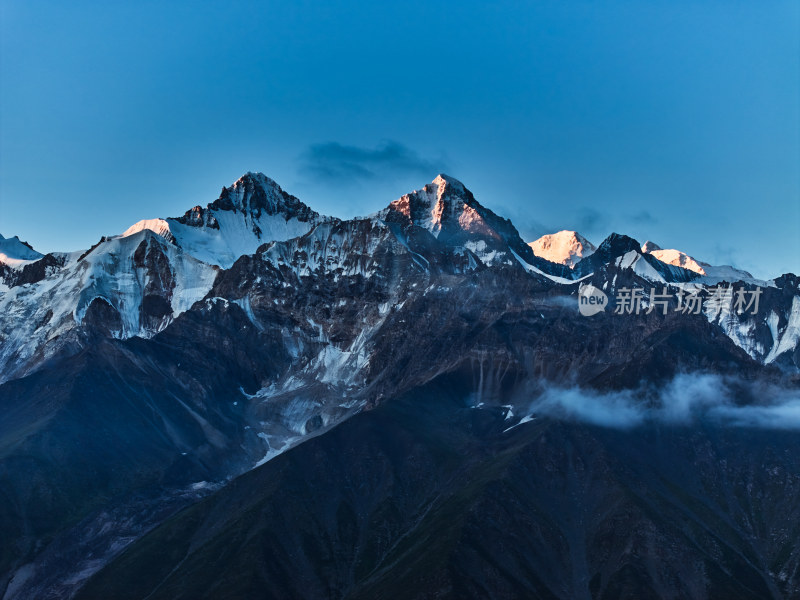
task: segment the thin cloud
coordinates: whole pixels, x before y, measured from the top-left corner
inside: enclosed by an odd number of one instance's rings
[[[570,229],[575,227],[578,232],[590,238],[601,239],[613,231],[630,234],[632,229],[635,231],[647,226],[653,226],[658,224],[658,220],[649,210],[640,210],[630,215],[618,214],[588,206],[580,206],[574,210],[571,216],[571,223],[564,228]]]
[[[604,427],[626,429],[655,422],[678,425],[688,425],[699,422],[708,422],[730,427],[800,430],[800,390],[762,382],[753,382],[712,374],[680,374],[659,390],[648,388],[610,392],[605,392],[576,388],[546,387],[531,404],[527,412],[529,416],[544,415],[559,419],[580,421]]]
[[[577,231],[584,235],[591,235],[606,232],[610,229],[610,222],[607,214],[590,207],[582,206],[575,211],[574,217],[578,227]]]
[[[381,177],[397,177],[411,174],[429,177],[446,170],[443,158],[433,160],[422,157],[415,151],[395,141],[387,141],[380,144],[374,149],[345,145],[335,142],[330,142],[311,145],[301,156],[301,169],[303,173],[315,179],[332,183],[343,184],[361,182]]]
[[[638,225],[647,225],[656,224],[657,222],[656,218],[648,210],[642,210],[631,216],[631,221]]]

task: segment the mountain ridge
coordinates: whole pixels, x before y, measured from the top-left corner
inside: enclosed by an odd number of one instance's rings
[[[0,265],[3,286],[9,288],[0,298],[7,315],[0,317],[2,381],[34,370],[63,345],[71,345],[78,338],[70,330],[80,326],[88,306],[96,300],[90,315],[107,315],[103,328],[120,336],[152,336],[209,291],[218,268],[231,268],[240,257],[255,254],[266,245],[302,237],[324,223],[340,223],[336,218],[319,215],[262,173],[246,173],[204,208],[189,209],[181,219],[150,219],[136,223],[120,235],[104,238],[85,253],[53,253],[15,269]],[[426,234],[463,256],[467,270],[480,266],[517,268],[566,286],[614,263],[651,282],[679,286],[693,281],[705,289],[725,279],[708,280],[694,271],[661,261],[631,237],[613,233],[594,251],[568,266],[535,255],[530,245],[525,243],[512,223],[484,207],[458,179],[442,174],[424,187],[401,197],[365,219],[386,224],[401,243],[411,238],[420,244]],[[741,320],[715,315],[726,334],[752,354],[764,360],[777,358],[776,348],[791,352],[796,345],[797,311],[789,305],[778,311],[744,325]],[[147,231],[165,242],[149,261],[135,260],[131,239],[146,236]],[[132,274],[134,285],[115,280],[114,268],[100,270],[89,263],[126,266],[123,271]],[[61,296],[60,313],[41,298],[52,297],[56,289]],[[744,279],[744,284],[774,287],[775,283]],[[188,280],[199,276],[199,287]]]
[[[446,439],[454,448],[444,469],[423,472],[456,477],[459,457],[481,447],[481,438],[504,457],[506,435],[523,435],[530,422],[547,416],[531,408],[531,399],[546,399],[552,385],[581,391],[574,395],[621,394],[642,404],[664,401],[654,392],[684,373],[708,373],[768,391],[797,382],[800,362],[800,280],[793,275],[781,276],[760,292],[760,313],[737,312],[733,298],[696,312],[683,311],[680,302],[689,293],[709,303],[715,291],[693,273],[650,257],[633,238],[614,233],[573,269],[535,257],[512,223],[483,206],[460,182],[444,176],[366,218],[304,221],[301,234],[283,239],[247,238],[254,251],[238,254],[227,268],[203,261],[169,237],[159,221],[101,241],[87,252],[69,256],[38,279],[0,292],[0,406],[7,417],[0,424],[0,486],[7,501],[0,506],[0,527],[7,534],[0,548],[0,587],[9,599],[46,596],[71,597],[101,568],[126,558],[121,552],[182,509],[242,474],[310,451],[295,452],[313,440],[336,460],[338,431],[358,415],[411,415],[391,412],[394,402],[420,401],[436,414],[436,424],[418,420],[411,430],[425,443],[407,446],[439,457]],[[204,211],[195,225],[175,225],[213,237],[234,221],[247,229],[280,211],[284,196],[262,196],[245,181],[216,207]],[[580,294],[590,285],[608,296],[607,309],[587,318],[579,312]],[[362,488],[367,459],[356,451],[357,460],[338,462],[341,474]],[[503,512],[514,504],[508,491],[487,497],[455,484],[447,493],[499,503]],[[416,511],[427,504],[409,470],[395,481],[410,490],[407,506]],[[772,413],[781,408],[772,397],[747,392],[736,400]],[[641,312],[619,312],[623,290],[642,290]],[[489,453],[473,473],[496,473],[505,467]],[[374,450],[388,461],[414,460],[378,443]],[[613,589],[625,576],[600,575],[599,589]],[[553,436],[568,441],[558,423],[571,415],[555,412]],[[648,480],[646,493],[666,502],[656,480]],[[378,578],[359,580],[365,590],[384,589]],[[780,587],[767,568],[757,568],[758,578]],[[649,310],[649,298],[664,295],[663,310]],[[750,552],[741,535],[732,542],[738,553]],[[791,571],[795,554],[789,554],[779,569]],[[299,497],[316,511],[334,510]],[[348,528],[349,519],[321,520]],[[414,565],[414,552],[397,554]],[[342,513],[359,512],[347,500]],[[712,559],[708,569],[730,568]],[[603,480],[618,490],[618,476]],[[523,585],[518,571],[508,585]],[[637,542],[621,538],[619,548]]]

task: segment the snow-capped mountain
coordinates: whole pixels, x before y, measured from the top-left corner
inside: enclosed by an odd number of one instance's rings
[[[640,497],[655,498],[681,515],[694,514],[696,500],[678,498],[664,482],[682,477],[667,457],[674,450],[718,466],[704,441],[684,441],[665,447],[659,473],[633,492],[621,465],[636,463],[627,443],[532,414],[530,399],[553,385],[602,393],[618,390],[639,402],[643,384],[659,390],[680,374],[698,372],[772,384],[800,373],[800,279],[788,273],[762,287],[758,312],[737,311],[736,295],[723,296],[695,270],[657,258],[655,247],[612,233],[596,249],[572,231],[551,236],[550,257],[537,256],[511,223],[481,204],[460,181],[444,175],[365,218],[343,220],[321,216],[261,174],[247,174],[204,208],[190,209],[182,218],[145,220],[79,254],[43,256],[18,270],[24,275],[0,295],[0,470],[7,509],[0,512],[0,526],[14,552],[0,552],[0,586],[8,598],[69,597],[109,561],[112,575],[90,581],[86,597],[113,597],[151,578],[191,580],[193,557],[214,555],[229,569],[215,542],[199,535],[191,549],[169,552],[166,572],[150,573],[152,547],[175,549],[170,527],[194,527],[196,512],[179,510],[249,470],[228,489],[244,491],[206,519],[234,551],[246,529],[225,520],[261,515],[248,504],[266,494],[289,511],[251,525],[296,535],[293,502],[279,502],[287,488],[301,490],[309,464],[292,458],[310,453],[316,478],[340,474],[345,487],[332,486],[313,499],[298,492],[298,506],[325,504],[309,525],[329,545],[285,562],[289,581],[322,581],[306,594],[280,586],[278,596],[317,597],[317,591],[351,583],[330,583],[327,558],[350,548],[347,562],[378,560],[394,565],[405,529],[387,526],[365,551],[357,540],[371,520],[401,515],[405,527],[423,527],[418,543],[400,558],[411,561],[461,509],[462,498],[478,498],[475,510],[503,520],[521,496],[505,491],[507,459],[525,450],[508,481],[527,481],[535,491],[545,475],[530,476],[531,464],[556,473],[564,465],[592,459],[588,480],[563,481],[568,518],[537,496],[536,504],[553,529],[543,540],[584,539],[583,522],[598,539],[611,540],[620,564],[638,568],[643,546],[674,549],[671,565],[696,549],[696,535],[676,539],[672,525],[638,516]],[[772,573],[794,572],[793,529],[769,537],[770,558],[756,570],[789,596],[799,589]],[[614,505],[614,519],[636,533],[587,517],[567,502],[584,482],[600,513]],[[608,308],[589,318],[579,312],[579,292],[588,283],[608,296]],[[748,557],[749,530],[734,540],[727,517],[706,526],[737,549],[732,557]],[[749,492],[715,472],[698,483],[697,496],[712,488],[726,498]],[[706,552],[702,569],[688,574],[689,587],[703,590],[723,559]],[[620,293],[636,287],[642,291],[641,313],[616,315]],[[793,461],[776,460],[775,489],[791,487]],[[130,563],[136,574],[117,575],[115,557],[131,543]],[[680,298],[693,294],[708,301],[704,311],[683,312]],[[475,523],[452,539],[493,540]],[[138,597],[175,592],[160,580]],[[154,532],[159,544],[150,547],[142,536],[163,521],[169,525]],[[468,486],[459,470],[464,455],[470,457]],[[528,579],[524,564],[508,589]],[[404,486],[389,498],[374,490]],[[617,588],[597,575],[609,595]],[[664,310],[649,310],[661,294]],[[621,490],[606,502],[602,490]],[[562,590],[591,579],[582,575]],[[636,449],[653,441],[634,439]],[[517,525],[532,536],[527,520]],[[772,460],[766,450],[757,464]]]
[[[36,251],[28,244],[20,240],[18,236],[10,238],[6,238],[0,234],[0,263],[1,263],[13,268],[19,268],[42,257],[42,254]]]
[[[695,273],[681,267],[667,264],[648,254],[642,252],[639,242],[628,236],[612,232],[593,253],[577,262],[573,270],[576,276],[583,277],[598,271],[607,271],[611,266],[630,270],[652,283],[682,283],[694,280],[698,277]]]
[[[28,244],[20,240],[18,236],[10,238],[6,238],[0,234],[0,292],[6,290],[17,282],[22,277],[21,272],[24,268],[42,258],[42,254],[36,251]]]
[[[219,268],[198,261],[150,231],[143,230],[134,235],[106,240],[87,252],[77,260],[58,266],[47,276],[36,282],[12,287],[0,297],[0,381],[24,375],[67,346],[78,350],[83,344],[81,330],[90,326],[93,331],[119,338],[135,336],[149,337],[161,330],[179,314],[206,295]]]
[[[701,275],[703,282],[710,284],[717,284],[723,281],[734,283],[740,281],[760,285],[769,285],[766,281],[756,279],[748,272],[729,265],[723,265],[717,266],[698,260],[679,250],[673,249],[663,249],[652,241],[647,241],[642,246],[642,252],[649,254],[664,263],[690,270]]]
[[[119,338],[153,336],[208,292],[219,268],[230,268],[239,257],[253,254],[263,243],[273,243],[269,254],[278,266],[298,263],[295,256],[305,256],[301,268],[309,271],[352,262],[352,240],[339,237],[339,246],[329,246],[318,238],[339,221],[318,214],[264,175],[248,173],[222,191],[218,199],[204,207],[196,206],[178,218],[141,220],[119,236],[103,239],[88,252],[42,256],[16,238],[2,239],[3,256],[14,267],[6,266],[3,280],[8,291],[0,297],[3,310],[0,320],[2,381],[31,371],[62,346],[75,344],[74,337],[65,334],[100,315],[105,332]],[[560,231],[525,245],[512,223],[483,206],[459,180],[440,174],[432,183],[406,195],[366,219],[375,232],[384,227],[400,244],[448,247],[450,265],[463,273],[481,267],[513,266],[561,285],[572,286],[574,281],[614,268],[654,284],[711,286],[723,280],[775,288],[775,283],[754,280],[748,273],[728,267],[713,267],[676,250],[664,250],[650,241],[641,246],[635,240],[614,233],[597,248],[576,232]],[[791,347],[792,308],[787,305],[744,325],[741,319],[712,317],[734,341],[755,358],[771,361]],[[291,239],[304,246],[315,240],[313,249],[294,248],[293,256],[285,255],[287,248],[274,243]],[[370,277],[371,261],[366,253],[357,268]],[[321,246],[334,254],[315,255]],[[619,287],[614,278],[610,288]]]
[[[528,243],[536,256],[555,263],[563,264],[572,268],[583,258],[592,254],[597,249],[592,243],[575,231],[563,230],[556,233],[545,235],[534,241]]]
[[[247,173],[229,187],[223,188],[219,198],[205,207],[196,206],[178,218],[142,220],[120,235],[104,238],[88,251],[42,256],[14,238],[2,242],[14,257],[14,272],[4,272],[3,281],[8,292],[0,297],[0,382],[30,372],[62,347],[80,348],[80,327],[90,323],[117,338],[151,337],[207,293],[220,267],[230,267],[239,256],[253,253],[265,242],[292,238],[307,232],[315,225],[326,220],[263,174]]]
[[[476,200],[473,195],[459,180],[441,173],[429,184],[394,201],[385,209],[371,216],[391,224],[399,225],[405,229],[416,228],[427,231],[448,247],[459,249],[488,266],[501,264],[510,265],[521,262],[550,275],[568,277],[567,270],[560,265],[535,256],[529,246],[525,244],[511,221],[499,216]]]
[[[247,173],[204,208],[197,206],[179,218],[141,220],[117,237],[105,238],[85,253],[41,255],[15,238],[1,240],[8,260],[15,263],[3,272],[7,292],[0,297],[0,320],[2,381],[31,371],[62,346],[81,347],[69,332],[99,318],[106,333],[118,337],[151,337],[208,292],[219,268],[231,267],[238,258],[253,254],[263,243],[296,239],[295,245],[314,241],[314,249],[294,248],[293,255],[306,257],[301,266],[308,271],[352,262],[352,240],[340,237],[339,246],[328,247],[317,239],[338,220],[321,216],[262,174]],[[481,267],[514,266],[563,286],[611,267],[626,270],[652,284],[694,283],[703,286],[715,284],[731,273],[745,283],[775,287],[772,283],[755,281],[745,272],[707,265],[675,250],[663,250],[650,241],[641,246],[629,237],[613,234],[597,248],[576,232],[562,231],[525,245],[512,223],[484,207],[459,180],[440,174],[432,183],[402,197],[366,219],[375,232],[385,226],[400,244],[432,244],[424,241],[425,234],[449,250],[451,266],[463,273]],[[734,341],[755,358],[771,361],[794,346],[792,308],[786,305],[745,325],[741,319],[712,317]],[[299,264],[294,256],[274,254],[287,248],[276,246],[268,253],[278,265]],[[366,253],[358,267],[368,277],[371,263]],[[321,246],[335,253],[316,257]]]
[[[218,199],[205,207],[195,206],[180,217],[163,219],[148,219],[137,222],[122,234],[123,238],[147,228],[163,237],[200,261],[228,269],[239,256],[253,254],[260,245],[269,241],[290,239],[306,233],[316,224],[326,220],[295,197],[283,191],[276,182],[262,174],[248,172],[232,185],[223,189]]]

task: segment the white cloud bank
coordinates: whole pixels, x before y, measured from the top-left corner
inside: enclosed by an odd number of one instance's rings
[[[603,427],[628,428],[655,422],[679,425],[686,425],[699,422],[709,422],[727,426],[775,429],[800,429],[800,389],[783,387],[772,383],[754,382],[711,374],[681,374],[658,390],[647,388],[614,392],[601,392],[573,387],[569,388],[550,387],[543,390],[532,403],[526,413],[530,416],[544,415],[555,418],[581,421]]]

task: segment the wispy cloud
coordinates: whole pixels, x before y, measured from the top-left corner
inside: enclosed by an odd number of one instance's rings
[[[379,177],[397,177],[410,174],[431,177],[440,172],[446,170],[445,159],[425,159],[415,151],[395,141],[386,141],[373,148],[367,148],[331,142],[311,145],[301,156],[301,169],[308,176],[331,183],[344,184],[361,182]]]
[[[600,392],[577,388],[547,387],[539,394],[528,409],[528,415],[545,415],[555,418],[581,421],[600,426],[625,429],[653,422],[682,425],[700,422],[710,422],[726,426],[771,429],[800,429],[800,390],[789,389],[772,384],[753,382],[710,374],[680,374],[658,391],[647,388],[614,392]]]
[[[629,215],[615,213],[587,206],[580,206],[572,214],[572,227],[577,227],[577,231],[587,236],[603,237],[614,231],[621,233],[630,233],[630,230],[657,225],[659,220],[648,210],[639,210]]]
[[[608,214],[591,207],[582,206],[575,210],[574,218],[577,224],[577,231],[584,235],[606,235],[610,231],[611,223]]]
[[[648,210],[642,210],[632,215],[630,220],[635,224],[640,225],[649,225],[656,224],[657,220]]]

